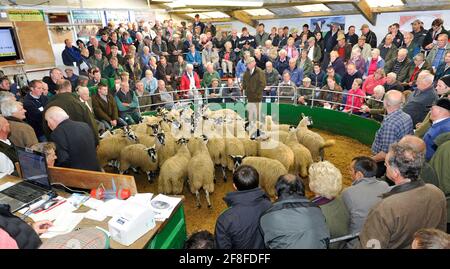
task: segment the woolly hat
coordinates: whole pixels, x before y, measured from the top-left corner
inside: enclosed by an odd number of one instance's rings
[[[446,76],[440,78],[439,80],[443,81],[446,86],[449,87],[450,87],[450,75],[446,75]]]

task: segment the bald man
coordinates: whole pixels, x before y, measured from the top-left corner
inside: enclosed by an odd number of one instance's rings
[[[100,171],[100,169],[96,156],[95,138],[88,124],[83,122],[73,121],[69,119],[69,115],[60,107],[56,106],[52,106],[45,111],[45,119],[52,132],[50,136],[51,140],[56,143],[57,166],[85,170]]]
[[[390,145],[398,141],[406,135],[413,133],[413,123],[410,116],[401,110],[403,100],[403,96],[402,92],[396,90],[392,90],[387,92],[384,99],[384,107],[387,113],[387,115],[383,121],[380,128],[377,132],[372,146],[372,151],[374,155],[372,157],[377,163],[378,167],[377,176],[379,178],[385,174],[386,168],[384,164],[384,161]]]

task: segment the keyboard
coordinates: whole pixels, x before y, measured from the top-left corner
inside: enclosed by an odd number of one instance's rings
[[[2,191],[2,193],[18,200],[25,203],[29,203],[45,194],[46,193],[42,190],[36,189],[32,187],[28,184],[24,184],[24,181]]]

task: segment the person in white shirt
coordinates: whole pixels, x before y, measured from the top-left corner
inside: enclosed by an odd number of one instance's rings
[[[8,121],[2,116],[0,116],[0,175],[2,178],[5,174],[10,175],[15,172],[14,163],[18,161],[18,159],[13,144],[9,141],[8,137],[10,133],[10,126]]]

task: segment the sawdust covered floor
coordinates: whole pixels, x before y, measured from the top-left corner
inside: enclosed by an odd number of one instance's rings
[[[198,210],[195,205],[195,195],[191,194],[186,185],[183,194],[185,196],[184,207],[188,234],[198,230],[208,230],[214,234],[216,218],[227,208],[223,198],[228,192],[233,191],[231,173],[228,172],[228,179],[225,183],[222,178],[222,174],[220,169],[216,169],[216,181],[214,193],[210,195],[213,208],[208,210],[204,192],[201,192],[201,201],[202,207]],[[343,176],[343,180],[344,188],[350,185],[351,181],[348,169],[348,166],[354,157],[362,155],[370,156],[371,152],[369,147],[355,140],[323,131],[317,131],[326,139],[335,139],[337,144],[325,150],[325,159],[333,163],[336,167],[340,169]],[[146,192],[157,193],[157,183],[149,184],[143,173],[137,174],[132,173],[135,177],[139,193]]]

